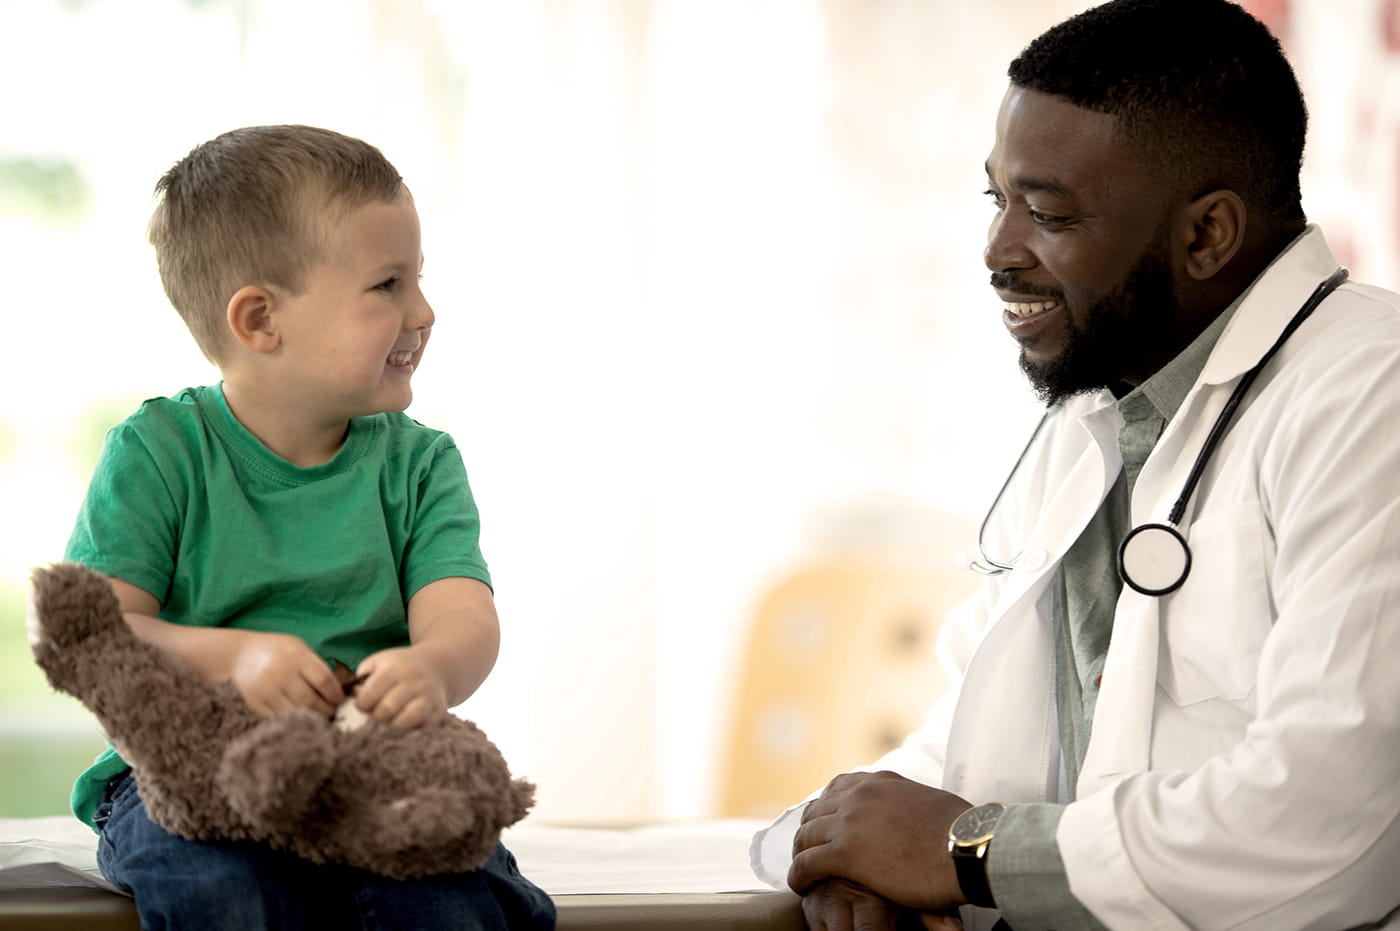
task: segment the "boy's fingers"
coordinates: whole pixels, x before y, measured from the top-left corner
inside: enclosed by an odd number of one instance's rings
[[[434,711],[431,701],[425,697],[420,696],[412,699],[388,719],[393,725],[406,729],[412,729],[425,726],[436,722],[438,718]]]
[[[302,678],[313,694],[317,704],[333,709],[346,697],[343,688],[329,668],[318,660],[314,665],[304,672]]]
[[[389,719],[391,724],[404,729],[411,729],[417,726],[417,702],[411,702],[398,710],[396,714],[392,715]]]
[[[361,685],[355,690],[355,704],[358,709],[367,713],[371,712],[382,702],[388,681],[371,673],[364,675]]]
[[[401,717],[407,717],[402,726],[409,728],[421,727],[437,723],[440,719],[443,713],[440,709],[436,709],[430,699],[426,697],[420,697],[412,703],[401,713]]]
[[[409,727],[405,722],[411,714],[415,703],[412,692],[402,687],[398,687],[390,690],[377,701],[373,710],[373,716],[377,719],[400,726]]]

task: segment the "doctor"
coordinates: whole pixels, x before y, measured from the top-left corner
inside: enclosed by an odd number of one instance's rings
[[[754,838],[754,867],[762,878],[797,890],[812,928],[951,927],[988,927],[998,916],[1013,929],[1353,928],[1383,921],[1400,906],[1400,296],[1344,277],[1320,230],[1306,224],[1298,187],[1307,112],[1281,47],[1259,22],[1227,0],[1114,0],[1049,29],[1013,61],[986,168],[994,215],[984,256],[1023,370],[1049,410],[978,539],[988,582],[946,621],[939,646],[952,684],[919,731],[865,772],[842,775]],[[1135,527],[1155,524],[1165,549],[1119,571],[1119,545]]]

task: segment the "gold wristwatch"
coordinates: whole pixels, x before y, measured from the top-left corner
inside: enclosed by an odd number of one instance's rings
[[[1006,807],[1003,803],[995,802],[976,806],[962,813],[952,824],[949,833],[949,848],[962,894],[970,904],[987,908],[995,907],[991,892],[986,865],[987,852],[995,833],[996,826]]]

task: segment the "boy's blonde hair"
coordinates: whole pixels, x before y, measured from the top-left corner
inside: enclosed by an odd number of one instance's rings
[[[184,320],[205,356],[218,365],[226,337],[225,313],[229,299],[241,288],[251,284],[276,286],[298,294],[304,290],[306,272],[326,257],[327,239],[335,222],[353,209],[371,203],[394,201],[404,189],[401,176],[378,149],[360,140],[327,130],[299,124],[238,128],[199,145],[161,177],[154,190],[159,200],[150,222],[148,237],[156,252],[160,276],[169,299]]]

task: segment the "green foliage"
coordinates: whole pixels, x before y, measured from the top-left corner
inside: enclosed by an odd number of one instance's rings
[[[18,818],[65,814],[70,810],[68,800],[75,779],[107,745],[95,721],[89,720],[83,726],[68,720],[44,731],[34,728],[0,731],[0,817]],[[26,706],[2,709],[7,714],[46,715],[43,710]]]
[[[80,167],[62,155],[45,156],[0,156],[0,215],[19,216],[43,225],[64,228],[76,226],[88,217],[94,200],[91,184]]]
[[[72,783],[106,744],[96,723],[76,699],[53,691],[33,658],[26,637],[24,616],[28,595],[27,586],[0,578],[0,817],[31,817],[66,813]]]

